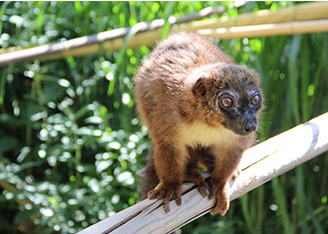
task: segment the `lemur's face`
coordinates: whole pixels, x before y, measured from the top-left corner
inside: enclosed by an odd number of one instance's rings
[[[207,75],[205,70],[203,77],[198,79],[193,89],[194,94],[197,95],[204,100],[203,103],[210,108],[212,112],[216,113],[221,124],[222,124],[228,129],[239,135],[246,135],[256,130],[257,126],[259,113],[263,106],[261,90],[259,86],[259,79],[258,75],[255,71],[247,69],[241,66],[232,64],[219,63],[208,67],[210,71]]]
[[[236,90],[232,88],[221,91],[219,94],[217,102],[218,102],[217,107],[218,106],[225,117],[223,123],[224,126],[235,133],[241,135],[246,135],[256,130],[257,126],[257,115],[258,111],[262,108],[262,98],[260,92],[255,85],[250,84],[245,87],[241,90]]]

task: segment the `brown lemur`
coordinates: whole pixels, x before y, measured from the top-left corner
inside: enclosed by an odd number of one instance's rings
[[[262,93],[260,87],[260,77],[254,70],[245,68],[236,64],[207,38],[194,33],[181,32],[170,36],[158,45],[140,67],[135,79],[135,94],[139,112],[141,118],[148,128],[149,134],[152,139],[153,148],[146,167],[143,172],[144,176],[142,189],[149,199],[163,199],[165,212],[169,212],[169,200],[175,197],[177,205],[181,205],[181,197],[182,181],[188,181],[195,182],[199,187],[199,192],[205,197],[216,198],[215,206],[211,213],[224,215],[229,207],[229,197],[230,193],[227,181],[236,173],[243,152],[254,143],[259,115],[262,108]],[[208,186],[198,169],[199,166],[204,167],[211,175]]]

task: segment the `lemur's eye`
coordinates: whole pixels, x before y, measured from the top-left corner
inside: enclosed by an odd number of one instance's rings
[[[229,97],[223,97],[222,99],[221,97],[220,103],[222,107],[226,108],[230,108],[233,104],[233,99]]]
[[[255,106],[259,104],[261,100],[261,98],[259,94],[257,94],[253,96],[251,100],[251,104]]]

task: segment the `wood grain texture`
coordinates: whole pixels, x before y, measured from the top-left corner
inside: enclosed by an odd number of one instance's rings
[[[234,180],[229,181],[231,189],[231,200],[235,199],[278,176],[315,157],[328,150],[328,113],[324,114],[296,127],[269,139],[251,148],[244,153],[241,165],[242,171],[239,177]],[[171,212],[166,214],[162,206],[162,202],[158,200],[145,200],[81,231],[79,234],[110,233],[120,234],[137,233],[169,233],[174,230],[209,212],[214,205],[214,201],[201,196],[196,188],[191,183],[186,183],[183,188],[182,206],[178,207],[173,200],[170,204]]]

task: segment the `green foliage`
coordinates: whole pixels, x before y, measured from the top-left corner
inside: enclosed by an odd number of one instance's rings
[[[137,187],[149,143],[146,129],[140,126],[135,109],[132,80],[142,59],[149,54],[151,48],[142,46],[136,49],[123,48],[117,52],[103,52],[83,57],[70,57],[59,60],[26,62],[1,69],[0,92],[0,209],[0,233],[74,233],[135,203],[138,198]],[[259,137],[261,141],[327,111],[328,103],[327,91],[328,83],[327,74],[328,36],[325,32],[306,35],[284,36],[248,39],[216,40],[217,44],[240,64],[255,68],[261,74],[266,106],[262,118]],[[328,202],[328,159],[327,154],[311,161],[234,201],[225,217],[207,215],[182,228],[182,233],[271,233],[279,231],[286,233],[324,233],[328,228],[327,216]],[[142,21],[148,22],[160,18],[167,19],[170,13],[178,17],[218,3],[212,2],[32,2],[5,2],[0,4],[0,44],[2,48],[17,46],[27,47],[66,40],[107,30],[134,25]],[[273,10],[293,4],[292,2],[250,2],[240,9],[234,8],[232,2],[221,2],[227,9],[226,15],[233,16],[243,13],[267,9]],[[162,37],[168,33],[164,29]]]

